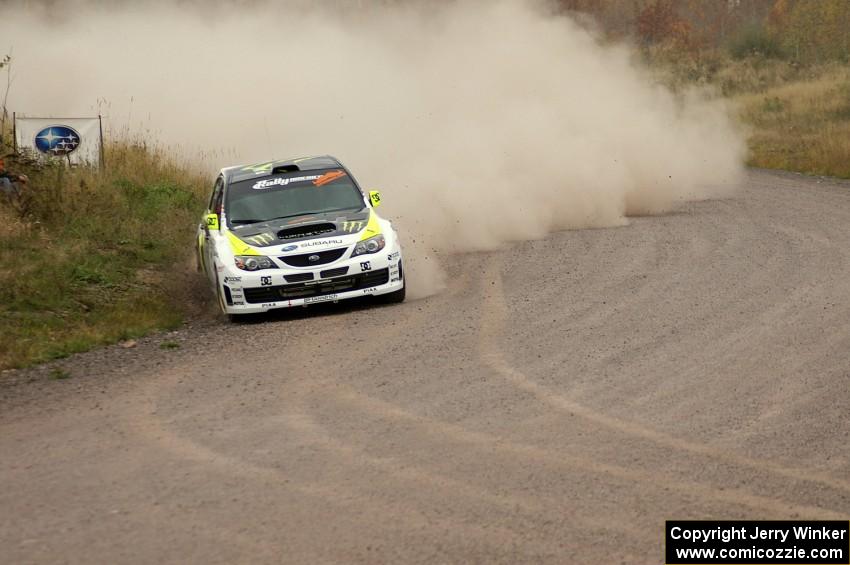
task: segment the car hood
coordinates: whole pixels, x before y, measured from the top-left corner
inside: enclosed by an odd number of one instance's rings
[[[234,226],[230,231],[247,244],[258,247],[270,247],[290,244],[313,239],[346,236],[356,234],[366,229],[370,222],[372,212],[369,208],[352,211],[339,211],[293,217],[242,226]]]

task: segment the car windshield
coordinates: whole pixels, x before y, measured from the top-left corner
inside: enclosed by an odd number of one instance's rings
[[[234,183],[227,189],[225,207],[228,224],[237,226],[308,214],[314,214],[364,208],[363,197],[353,181],[343,169],[324,169],[280,174],[260,179],[252,179]]]

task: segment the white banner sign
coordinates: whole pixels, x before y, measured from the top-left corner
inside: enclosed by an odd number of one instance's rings
[[[99,165],[102,145],[99,118],[35,118],[17,117],[15,121],[16,140],[18,149],[30,151],[37,156],[47,158],[60,158],[74,164],[84,164]]]

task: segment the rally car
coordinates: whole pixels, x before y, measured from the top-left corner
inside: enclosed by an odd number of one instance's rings
[[[390,222],[378,216],[374,209],[381,204],[380,192],[374,191],[365,194],[349,171],[330,155],[223,168],[215,181],[209,205],[197,232],[197,254],[199,267],[207,276],[223,313],[230,317],[316,303],[342,300],[369,295],[387,302],[402,302],[405,296],[402,252],[397,235]]]

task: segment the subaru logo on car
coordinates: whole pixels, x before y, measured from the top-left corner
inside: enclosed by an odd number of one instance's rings
[[[316,262],[320,260],[320,256],[315,254],[308,256],[308,261],[311,262]]]
[[[282,248],[281,252],[287,252],[292,251],[298,248],[298,247],[297,243],[296,245],[289,245]]]
[[[42,129],[36,135],[34,144],[37,150],[42,153],[54,156],[63,156],[68,155],[77,149],[81,140],[80,135],[73,129],[67,126],[61,125],[54,125]]]

